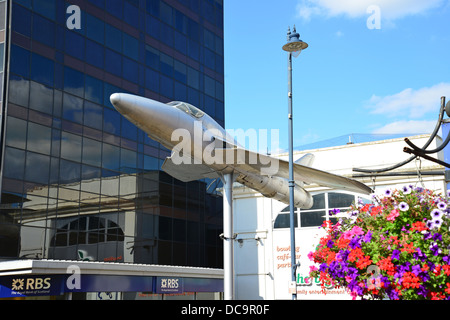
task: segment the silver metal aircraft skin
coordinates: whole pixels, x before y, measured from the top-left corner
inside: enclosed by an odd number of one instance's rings
[[[234,173],[237,182],[257,191],[267,197],[289,204],[289,165],[287,161],[244,149],[211,117],[199,109],[187,103],[179,101],[170,102],[166,104],[151,99],[124,93],[113,93],[110,98],[111,104],[127,119],[148,134],[148,136],[172,151],[171,156],[166,158],[161,169],[177,179],[185,182],[197,180],[204,178],[220,178],[227,173]],[[310,153],[294,162],[294,178],[295,182],[294,205],[299,208],[308,209],[313,206],[313,197],[303,188],[304,183],[309,184],[315,183],[321,186],[365,194],[370,194],[372,190],[362,183],[355,180],[322,171],[311,167],[314,157]]]

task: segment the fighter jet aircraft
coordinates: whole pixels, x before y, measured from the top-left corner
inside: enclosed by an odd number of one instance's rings
[[[265,196],[289,204],[289,162],[284,160],[248,150],[239,145],[218,123],[207,114],[194,106],[185,102],[177,101],[162,103],[151,99],[124,93],[115,93],[110,96],[110,100],[114,107],[127,119],[148,134],[148,136],[172,151],[171,156],[166,158],[161,168],[176,179],[186,182],[207,178],[219,178],[224,174],[233,172],[236,177],[236,181],[259,192]],[[365,194],[371,194],[371,189],[358,181],[329,173],[311,167],[314,155],[308,154],[294,163],[294,205],[299,208],[308,209],[313,206],[313,197],[303,188],[305,183],[310,184],[316,183],[321,186]]]

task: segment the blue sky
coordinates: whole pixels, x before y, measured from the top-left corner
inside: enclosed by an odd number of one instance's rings
[[[309,47],[293,60],[294,147],[353,133],[366,134],[402,133],[406,135],[431,132],[436,123],[441,95],[450,100],[450,0],[284,0],[280,1],[264,0],[226,0],[224,4],[225,66],[225,120],[227,129],[256,129],[279,130],[279,148],[288,149],[287,88],[287,54],[281,48],[286,41],[287,28],[295,25],[303,41],[308,43]],[[376,5],[380,19],[380,29],[368,29],[367,21],[376,21],[375,11],[366,11],[370,5]]]

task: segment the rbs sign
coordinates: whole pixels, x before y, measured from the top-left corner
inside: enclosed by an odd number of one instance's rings
[[[183,282],[182,278],[173,278],[161,277],[157,277],[156,284],[156,293],[163,294],[183,293]]]
[[[61,290],[60,281],[62,277],[58,275],[38,276],[24,276],[16,275],[18,276],[1,277],[0,282],[0,298],[12,297],[31,296],[40,296],[59,295],[62,293]]]

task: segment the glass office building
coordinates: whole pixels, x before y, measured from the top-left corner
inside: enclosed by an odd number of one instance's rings
[[[171,152],[154,141],[119,114],[108,100],[112,93],[125,92],[148,97],[163,102],[178,100],[189,102],[203,110],[224,125],[224,111],[223,2],[218,0],[13,0],[0,2],[0,36],[2,95],[1,205],[0,212],[0,260],[47,259],[222,268],[223,244],[218,235],[222,232],[222,198],[215,191],[218,182],[207,179],[184,184],[160,170],[161,163]]]

